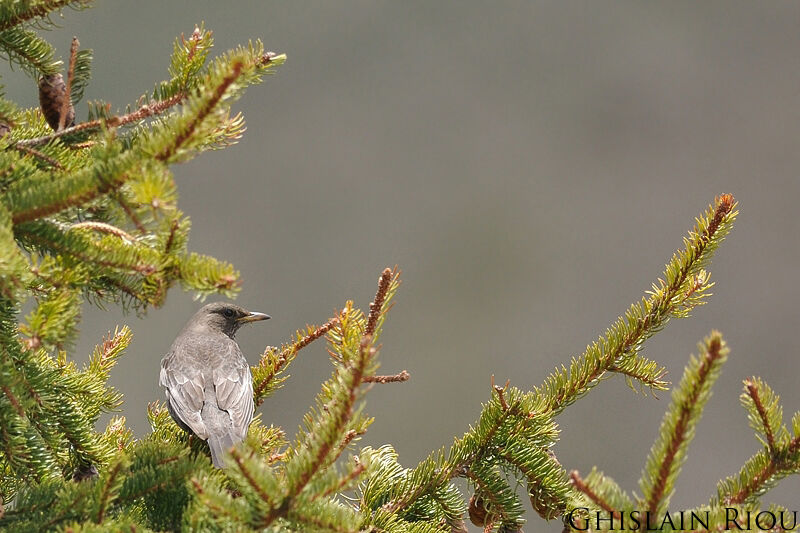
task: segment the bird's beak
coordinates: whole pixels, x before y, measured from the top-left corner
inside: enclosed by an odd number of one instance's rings
[[[272,318],[268,315],[263,313],[257,312],[250,312],[246,315],[238,319],[238,322],[243,323],[248,323],[258,321],[266,320]]]

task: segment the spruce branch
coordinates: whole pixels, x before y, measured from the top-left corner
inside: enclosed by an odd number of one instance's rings
[[[70,226],[70,229],[81,229],[83,228],[92,230],[117,236],[130,243],[135,242],[135,239],[130,234],[119,228],[107,223],[94,221],[83,221],[85,222],[75,223]]]
[[[671,403],[661,425],[658,437],[652,448],[646,463],[645,471],[640,482],[646,509],[653,513],[666,508],[673,491],[675,481],[686,458],[688,446],[692,439],[703,409],[711,394],[711,388],[718,377],[729,351],[719,332],[713,331],[699,346],[700,354],[698,358],[692,358],[678,387],[674,390]]]
[[[780,403],[780,399],[767,384],[758,378],[754,377],[744,380],[744,390],[741,396],[742,405],[747,409],[750,425],[756,432],[759,439],[766,447],[770,455],[774,456],[779,454],[781,450],[785,449],[789,440],[789,433],[783,422],[783,413]]]
[[[64,166],[57,160],[40,151],[28,146],[27,146],[17,144],[13,147],[21,152],[27,154],[44,161],[54,168],[58,170],[64,170]]]
[[[49,143],[58,138],[82,132],[88,132],[99,131],[102,127],[115,128],[139,122],[151,117],[160,115],[186,100],[186,93],[179,93],[164,100],[158,100],[143,104],[136,110],[122,115],[110,117],[106,119],[98,119],[82,123],[45,135],[29,139],[23,139],[16,142],[15,146],[34,146]]]
[[[233,62],[230,66],[230,71],[220,82],[210,96],[197,111],[196,113],[175,137],[169,145],[164,148],[154,157],[158,160],[167,162],[171,160],[176,153],[191,137],[198,125],[200,123],[207,118],[224,97],[227,90],[240,76],[244,67],[244,63],[241,59]]]
[[[101,160],[84,170],[62,178],[54,182],[51,176],[38,173],[27,180],[13,184],[5,191],[2,200],[12,215],[12,221],[15,226],[50,216],[70,208],[82,205],[116,189],[131,178],[130,172],[137,161],[135,155],[129,152],[113,159],[105,161]]]
[[[152,274],[158,270],[158,257],[154,251],[142,245],[122,242],[118,239],[106,237],[95,240],[86,237],[75,231],[64,231],[54,224],[43,222],[30,222],[16,227],[17,237],[27,244],[57,254],[61,254],[73,257],[78,260],[104,267],[108,267],[127,272],[147,275]]]
[[[376,356],[376,350],[370,343],[371,337],[364,337],[354,365],[344,374],[346,387],[340,400],[328,410],[328,420],[321,420],[321,428],[322,438],[308,443],[307,453],[311,458],[310,463],[303,464],[305,458],[300,453],[294,457],[301,457],[286,464],[287,472],[296,469],[300,470],[300,474],[295,481],[290,482],[284,501],[287,504],[300,493],[313,476],[328,460],[332,448],[331,437],[343,434],[352,414],[357,398],[357,392],[370,362]],[[266,525],[270,524],[272,520],[267,520]]]
[[[588,483],[582,478],[577,470],[573,470],[569,475],[571,483],[577,491],[584,495],[599,508],[613,515],[615,519],[620,519],[621,515],[621,512],[601,495],[594,491]]]
[[[276,382],[276,377],[285,371],[286,367],[292,362],[298,352],[316,340],[324,336],[338,324],[338,317],[333,317],[319,327],[307,326],[305,335],[300,331],[296,331],[296,340],[290,344],[284,344],[279,351],[271,346],[266,349],[260,359],[259,364],[251,369],[254,377],[254,397],[257,407],[261,405],[266,397],[280,386],[283,380]]]
[[[396,267],[394,271],[386,267],[382,273],[378,281],[378,288],[375,296],[373,300],[369,305],[370,310],[364,334],[366,336],[370,336],[374,335],[378,324],[379,317],[385,312],[384,307],[384,303],[389,289],[393,279],[398,279],[399,273]]]
[[[59,112],[58,126],[56,130],[61,130],[65,127],[69,112],[72,107],[72,86],[75,75],[75,66],[78,52],[79,42],[77,37],[73,37],[71,44],[67,75],[64,98],[63,97],[61,108]]]
[[[21,69],[35,79],[40,75],[53,75],[57,73],[61,62],[54,60],[54,50],[51,45],[37,36],[34,32],[16,27],[12,27],[0,32],[0,55],[5,56],[10,63],[19,65]]]
[[[34,21],[36,19],[44,19],[54,12],[62,9],[68,7],[75,9],[82,9],[91,6],[91,0],[37,0],[39,1],[17,2],[4,2],[0,8],[0,31],[8,29],[21,24]]]
[[[235,448],[231,452],[231,456],[235,463],[241,474],[253,490],[255,490],[260,499],[269,507],[273,507],[274,504],[272,500],[266,492],[256,480],[250,470],[245,464],[241,455]]]
[[[653,393],[668,389],[669,382],[663,379],[666,374],[666,368],[661,365],[656,361],[650,360],[637,354],[616,365],[611,366],[608,371],[625,376],[626,381],[629,387],[635,389],[638,382],[640,389],[645,387]]]
[[[744,381],[744,391],[741,397],[743,405],[747,410],[750,423],[765,447],[747,461],[738,474],[720,482],[717,488],[717,496],[711,501],[712,505],[728,505],[757,504],[759,497],[776,485],[783,478],[791,474],[800,473],[800,434],[796,430],[798,425],[794,424],[795,432],[792,436],[782,422],[782,410],[776,394],[761,380],[753,378]]]
[[[713,252],[730,230],[737,214],[735,201],[732,195],[726,194],[717,198],[715,204],[709,207],[704,216],[698,218],[695,227],[684,240],[686,249],[675,253],[666,267],[663,278],[653,285],[649,298],[631,306],[625,316],[617,320],[598,341],[594,342],[581,357],[572,361],[569,371],[563,367],[554,372],[539,391],[548,398],[547,410],[557,413],[595,386],[607,371],[624,364],[625,360],[636,355],[644,341],[663,328],[671,317],[685,317],[693,307],[701,304],[710,286],[707,274],[702,269],[708,263]]]

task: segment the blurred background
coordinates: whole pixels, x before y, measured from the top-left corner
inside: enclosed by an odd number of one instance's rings
[[[800,256],[799,152],[800,4],[789,2],[423,2],[167,2],[139,0],[135,2],[103,2],[83,13],[68,11],[48,38],[66,58],[72,34],[94,52],[94,75],[85,99],[103,98],[121,110],[166,77],[173,40],[202,21],[215,32],[217,54],[250,38],[262,38],[269,50],[288,53],[288,62],[234,106],[246,116],[249,131],[238,145],[175,168],[183,209],[193,220],[190,249],[234,262],[243,275],[239,304],[273,315],[272,321],[245,329],[237,337],[252,364],[267,345],[278,345],[306,323],[321,323],[348,298],[366,308],[384,266],[400,265],[404,281],[384,330],[381,372],[410,371],[410,382],[373,388],[366,409],[377,418],[362,444],[393,443],[407,467],[466,431],[490,393],[490,375],[526,390],[540,383],[552,369],[579,354],[656,279],[695,217],[720,193],[732,192],[740,202],[740,221],[713,261],[714,297],[689,320],[675,321],[645,345],[644,354],[665,364],[674,383],[697,344],[714,327],[724,332],[732,352],[700,424],[670,509],[708,502],[719,479],[735,473],[759,447],[738,400],[745,377],[758,374],[780,393],[788,416],[800,408],[797,263]],[[563,433],[555,451],[565,468],[587,473],[594,464],[633,491],[670,396],[635,394],[618,378],[609,379],[559,417]],[[111,376],[126,397],[123,413],[139,436],[147,433],[146,404],[164,396],[157,384],[159,360],[199,303],[175,288],[164,305],[144,318],[86,307],[75,358],[83,359],[107,331],[125,322],[134,330],[134,342]],[[322,342],[300,352],[288,385],[261,407],[262,418],[293,433],[330,368]],[[8,96],[26,106],[38,106],[35,83],[18,71],[2,73]],[[785,480],[766,500],[798,509],[800,479]],[[533,515],[527,531],[561,531],[557,522],[546,525]],[[85,121],[86,104],[76,110]]]

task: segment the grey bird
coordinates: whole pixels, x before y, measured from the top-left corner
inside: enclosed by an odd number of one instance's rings
[[[250,368],[234,338],[237,331],[243,324],[269,319],[270,315],[249,311],[233,304],[220,302],[205,305],[192,317],[173,343],[170,350],[162,359],[159,382],[166,390],[167,406],[170,414],[180,428],[208,442],[214,467],[224,468],[223,455],[235,444],[244,440],[254,412],[253,385]]]

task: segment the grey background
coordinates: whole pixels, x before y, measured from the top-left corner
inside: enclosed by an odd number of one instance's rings
[[[676,321],[646,345],[644,354],[663,362],[676,382],[695,344],[714,327],[723,331],[732,351],[692,445],[671,509],[702,504],[714,493],[717,480],[735,472],[759,448],[738,401],[742,378],[759,374],[781,394],[788,415],[800,408],[797,303],[799,123],[800,5],[793,2],[205,2],[105,2],[81,14],[65,11],[63,28],[47,36],[65,54],[72,34],[95,51],[94,78],[85,97],[107,99],[120,109],[164,78],[173,39],[203,20],[215,33],[218,53],[250,38],[262,37],[269,49],[288,53],[288,62],[235,106],[248,120],[248,131],[239,145],[175,168],[183,208],[193,221],[190,249],[233,261],[244,277],[240,304],[274,315],[273,321],[240,332],[240,343],[254,364],[266,344],[278,344],[307,322],[321,323],[349,297],[366,307],[382,267],[400,265],[404,282],[384,332],[383,371],[409,370],[409,383],[373,388],[368,397],[368,412],[377,418],[363,443],[393,443],[407,467],[463,433],[488,397],[490,375],[524,389],[540,384],[552,368],[580,352],[655,281],[693,220],[718,193],[733,192],[742,205],[739,223],[712,263],[715,296],[689,320]],[[603,383],[559,418],[564,433],[556,451],[565,467],[587,473],[594,464],[633,491],[670,395],[637,395],[616,378]],[[111,377],[127,399],[122,411],[138,435],[146,433],[145,404],[163,396],[156,383],[159,359],[198,304],[175,288],[164,307],[142,319],[87,307],[74,357],[82,359],[106,331],[123,322],[134,328],[134,342]],[[263,418],[293,432],[330,367],[322,343],[301,352],[287,386],[262,407]],[[7,95],[26,105],[36,106],[35,84],[19,72],[3,72]],[[800,482],[790,478],[766,500],[799,508]],[[534,515],[527,531],[561,531],[558,523],[545,525]]]

